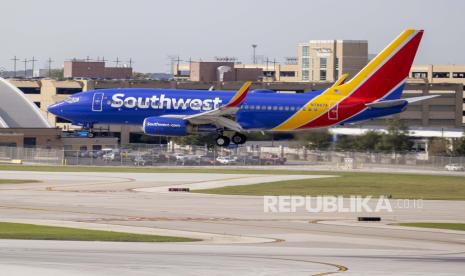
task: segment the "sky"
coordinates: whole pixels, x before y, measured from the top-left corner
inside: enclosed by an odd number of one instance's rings
[[[3,36],[0,54],[0,70],[13,70],[12,58],[16,55],[20,59],[31,59],[33,55],[38,61],[36,67],[47,67],[46,61],[50,56],[53,61],[52,67],[61,67],[64,60],[75,58],[95,58],[104,56],[112,66],[116,57],[126,62],[131,58],[134,62],[134,70],[140,72],[169,72],[169,56],[178,56],[185,60],[211,60],[216,56],[234,56],[244,63],[251,63],[252,44],[257,44],[257,54],[281,61],[285,57],[297,55],[297,43],[315,39],[342,39],[369,40],[369,53],[378,53],[405,28],[424,28],[425,32],[415,64],[465,64],[465,1],[457,0],[376,0],[315,1],[307,0],[236,0],[232,1],[210,0],[178,0],[174,1],[142,0],[68,0],[17,0],[3,2],[0,14],[0,26]],[[18,68],[24,68],[23,63],[18,63]]]

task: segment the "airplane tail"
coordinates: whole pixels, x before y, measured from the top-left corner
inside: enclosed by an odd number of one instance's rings
[[[423,34],[423,30],[408,29],[404,31],[373,59],[358,73],[348,82],[340,86],[340,90],[348,97],[362,99],[367,102],[379,100],[392,100],[400,98],[407,78],[421,40]]]

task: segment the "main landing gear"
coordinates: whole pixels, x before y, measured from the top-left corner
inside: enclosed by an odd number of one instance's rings
[[[240,145],[240,144],[244,144],[246,141],[247,140],[245,135],[240,133],[235,133],[231,138],[231,139],[226,136],[225,137],[222,132],[223,131],[219,132],[219,136],[215,139],[216,144],[221,147],[228,147],[231,141],[235,144]]]

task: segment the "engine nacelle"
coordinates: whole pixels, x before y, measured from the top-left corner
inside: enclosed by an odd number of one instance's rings
[[[192,132],[191,129],[192,128],[186,120],[176,118],[154,117],[147,117],[143,123],[143,129],[144,133],[148,135],[167,136],[183,136],[188,134]]]

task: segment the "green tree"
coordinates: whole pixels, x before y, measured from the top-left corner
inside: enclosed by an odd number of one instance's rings
[[[393,151],[397,152],[410,150],[409,149],[413,146],[413,142],[408,135],[408,127],[398,118],[393,118],[388,121],[388,127],[387,129],[389,133],[382,135],[381,139],[376,146],[376,150],[387,151]]]
[[[185,136],[173,137],[170,140],[179,145],[193,145],[202,146],[206,144],[210,146],[214,144],[215,140],[216,134],[210,133],[200,133],[202,134],[197,134]]]
[[[338,137],[336,143],[336,149],[338,150],[347,151],[351,151],[355,149],[355,139],[353,136],[341,135],[339,136]]]
[[[455,140],[453,144],[454,152],[454,154],[459,155],[465,155],[465,134],[464,132],[464,136],[460,138]]]
[[[434,138],[432,139],[431,139],[429,144],[428,147],[428,153],[433,156],[439,156],[448,155],[450,152],[449,148],[450,144],[448,140],[444,138]]]
[[[369,131],[364,134],[360,136],[356,137],[356,139],[354,139],[354,148],[360,151],[374,151],[376,148],[377,144],[381,141],[382,137],[382,135],[375,131]]]
[[[149,79],[150,75],[150,74],[143,73],[139,72],[133,72],[133,79],[136,80],[142,80]]]
[[[50,75],[49,77],[54,79],[63,80],[64,78],[64,69],[51,69],[49,73]]]
[[[295,136],[302,146],[304,146],[309,149],[315,149],[322,150],[327,149],[331,145],[332,137],[332,136],[327,129],[319,129],[317,130],[312,130],[304,132],[297,133]]]

